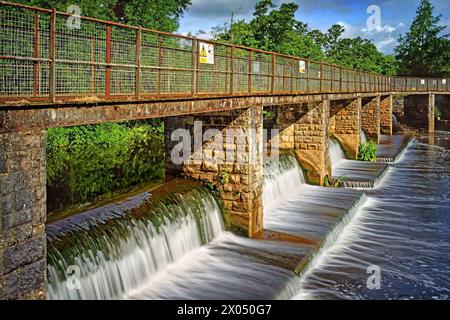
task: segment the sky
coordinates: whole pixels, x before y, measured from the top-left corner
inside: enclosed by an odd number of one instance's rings
[[[338,23],[346,28],[345,37],[361,37],[373,40],[379,50],[387,54],[392,53],[397,43],[398,36],[407,32],[415,15],[420,0],[284,0],[274,0],[274,3],[279,4],[283,2],[295,2],[300,6],[296,14],[297,19],[307,23],[311,29],[318,29],[325,32],[331,25]],[[257,0],[192,0],[192,4],[184,14],[180,21],[179,33],[184,34],[189,32],[196,34],[199,30],[206,31],[204,35],[198,37],[208,38],[212,27],[222,25],[230,20],[231,12],[238,11],[236,19],[250,20]],[[436,14],[442,14],[441,23],[448,27],[447,32],[450,33],[450,0],[432,0]],[[379,7],[379,20],[375,19],[378,9],[372,5]]]

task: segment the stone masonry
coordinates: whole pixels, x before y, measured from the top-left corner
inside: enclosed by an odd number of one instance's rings
[[[360,113],[362,101],[361,97],[353,100],[339,100],[331,101],[330,105],[329,134],[337,139],[346,153],[349,159],[357,159],[360,140],[361,120]]]
[[[389,96],[381,96],[380,99],[380,130],[381,134],[390,135],[392,135],[393,127],[392,119],[393,109],[393,99],[392,95],[387,95]]]
[[[167,118],[165,122],[166,162],[166,175],[182,175],[211,183],[217,186],[226,209],[231,215],[234,226],[247,231],[250,238],[263,229],[262,189],[263,183],[263,128],[262,107],[253,107],[245,109],[212,113],[181,117]],[[183,144],[178,134],[184,131],[189,133],[189,140],[185,146],[191,149],[192,153],[185,155],[179,150]],[[183,161],[173,161],[179,154],[183,154]]]
[[[45,130],[34,130],[0,134],[0,299],[45,299],[46,263],[46,248],[45,227],[46,213]]]
[[[294,150],[297,158],[303,168],[310,183],[322,185],[326,175],[330,175],[331,169],[328,151],[328,146],[326,142],[327,136],[329,105],[329,100],[321,102],[315,102],[283,106],[276,106],[277,114],[275,121],[265,121],[265,129],[269,130],[274,129],[279,129],[279,150]],[[268,140],[268,146],[272,141]],[[271,111],[275,107],[270,107]]]
[[[377,144],[379,142],[380,132],[380,96],[370,99],[362,99],[361,118],[361,123],[362,129],[365,133],[368,139],[374,140]]]
[[[404,123],[413,128],[420,129],[425,129],[430,133],[434,133],[434,118],[435,94],[423,94],[419,95],[411,95],[405,96],[404,107]]]

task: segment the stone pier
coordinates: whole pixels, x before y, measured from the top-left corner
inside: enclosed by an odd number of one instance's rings
[[[392,119],[393,111],[393,96],[391,95],[383,96],[383,94],[380,98],[380,130],[381,134],[388,135],[392,135],[393,131],[393,123]]]
[[[262,106],[244,109],[180,117],[170,117],[165,120],[166,174],[171,175],[182,175],[217,186],[226,209],[231,216],[233,226],[247,233],[251,238],[263,229],[262,189],[263,181],[263,129]],[[190,152],[183,153],[182,148]]]
[[[365,133],[368,139],[373,140],[377,143],[379,143],[380,133],[380,96],[372,98],[366,98],[362,100],[361,115],[361,128]]]
[[[45,299],[46,266],[46,241],[45,232],[46,210],[46,182],[45,131],[38,129],[27,131],[13,132],[0,134],[0,300],[7,299]]]
[[[435,115],[434,117],[435,95],[433,94],[419,94],[417,95],[409,95],[405,96],[404,101],[404,120],[407,125],[413,128],[420,129],[424,129],[428,131],[428,133],[434,133],[435,129]]]
[[[330,105],[329,130],[329,134],[337,139],[343,148],[346,154],[348,159],[357,159],[360,141],[361,119],[360,115],[362,99],[360,98],[349,100],[339,100],[331,101]]]
[[[331,167],[329,157],[327,139],[328,118],[330,101],[326,100],[321,102],[314,102],[292,105],[272,107],[269,110],[277,110],[277,116],[274,121],[270,121],[265,120],[265,129],[269,130],[274,129],[279,129],[279,135],[278,140],[280,150],[294,150],[298,160],[305,171],[309,183],[322,185],[325,177],[331,173]]]

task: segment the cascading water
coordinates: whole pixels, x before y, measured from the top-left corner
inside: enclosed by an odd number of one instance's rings
[[[450,143],[440,144],[442,148],[428,144],[413,142],[400,160],[392,165],[392,169],[378,188],[368,192],[369,202],[342,235],[336,245],[330,249],[305,278],[297,298],[308,299],[450,299],[450,271],[448,267],[448,258],[450,254],[450,221],[448,217],[448,209],[450,205],[449,171],[450,157]],[[376,291],[367,286],[369,274],[368,267],[380,267],[380,288]],[[437,137],[445,137],[450,140],[450,134],[437,133]]]
[[[367,143],[367,138],[365,132],[362,130],[360,130],[360,144],[364,144]]]
[[[306,183],[304,175],[294,156],[283,156],[277,161],[266,161],[264,165],[264,174],[263,197],[263,206],[264,210],[267,210],[284,200],[286,196],[301,185]]]
[[[331,161],[332,165],[336,165],[341,162],[341,161],[346,159],[345,155],[338,141],[334,139],[330,138],[328,140],[330,156]]]
[[[125,214],[119,205],[108,205],[103,212],[102,221],[92,215],[98,213],[99,209],[74,217],[66,227],[67,221],[62,220],[47,226],[48,233],[52,235],[48,247],[48,279],[47,298],[52,299],[118,299],[150,278],[189,252],[210,241],[224,230],[220,211],[213,197],[204,191],[195,190],[185,194],[176,193],[168,203],[160,202],[150,210],[136,215]],[[68,272],[73,273],[77,277],[68,276]]]

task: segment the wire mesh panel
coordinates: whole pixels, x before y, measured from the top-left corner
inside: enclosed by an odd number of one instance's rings
[[[43,59],[48,58],[48,37],[49,17],[48,13],[31,10],[5,6],[0,7],[0,56],[4,57],[0,62],[0,95],[5,96],[26,96],[37,97],[48,94],[48,63]],[[13,57],[19,57],[26,60],[14,60]]]
[[[437,83],[438,83],[437,79],[429,79],[429,85],[428,89],[431,90],[437,90]]]
[[[213,94],[224,94],[230,91],[230,81],[231,59],[231,47],[225,45],[209,43],[207,45],[212,47],[214,52],[213,59],[213,63],[202,63],[201,56],[201,52],[205,48],[198,48],[197,60],[199,58],[198,71],[198,77],[197,81],[198,87],[198,93]]]
[[[166,35],[160,35],[160,55],[159,59],[160,63],[160,95],[185,94],[190,94],[192,91],[192,74],[193,70],[192,47],[192,40],[179,37],[174,37]]]
[[[321,86],[322,92],[331,92],[332,90],[332,66],[324,64],[322,67],[322,84]]]
[[[248,88],[249,81],[249,51],[245,49],[235,48],[234,50],[233,73],[233,92],[238,94],[241,93],[249,93],[249,86]]]
[[[56,22],[56,43],[55,52],[57,61],[56,66],[56,70],[55,91],[57,95],[104,95],[105,91],[104,78],[104,68],[99,68],[96,63],[105,63],[106,33],[106,27],[101,24],[87,20],[82,19],[78,28],[72,27],[68,22],[68,16],[58,15]]]
[[[141,55],[140,59],[141,63],[140,88],[141,94],[145,96],[145,95],[154,96],[158,94],[158,80],[160,76],[159,65],[159,52],[160,54],[159,45],[160,37],[155,33],[151,32],[143,31],[141,35]]]
[[[348,78],[348,92],[355,92],[355,72],[351,70],[347,70]]]
[[[307,66],[309,62],[304,60],[299,59],[295,59],[293,63],[293,70],[294,74],[293,85],[293,93],[306,93],[307,91],[308,82],[307,77]]]
[[[320,65],[319,63],[311,62],[311,60],[308,64],[308,92],[313,93],[318,93],[320,90],[320,80],[321,76],[320,71]]]
[[[333,69],[332,76],[333,81],[332,84],[332,91],[333,93],[340,92],[341,88],[340,89],[341,83],[340,78],[341,76],[339,67],[333,66],[332,69]]]
[[[275,63],[274,68],[275,72],[274,81],[274,91],[277,92],[285,92],[283,93],[291,92],[293,87],[293,77],[294,61],[292,58],[281,56],[275,56]]]
[[[417,91],[418,87],[417,79],[415,78],[407,78],[406,81],[406,85],[407,91]]]
[[[259,93],[267,93],[271,92],[272,78],[272,55],[260,52],[253,52],[252,55],[252,92]]]

